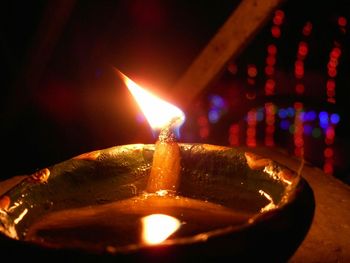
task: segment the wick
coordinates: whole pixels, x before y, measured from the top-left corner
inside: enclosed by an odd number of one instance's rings
[[[158,140],[155,145],[155,150],[153,156],[152,168],[151,171],[147,186],[147,191],[151,193],[156,193],[163,190],[167,190],[166,193],[170,190],[176,192],[179,185],[181,165],[180,164],[180,149],[173,132],[173,125],[182,119],[177,117],[172,119],[160,132]]]
[[[181,120],[181,118],[179,117],[175,117],[171,119],[168,124],[163,127],[160,132],[158,139],[158,141],[163,142],[176,142],[176,138],[173,131],[173,127],[177,122]]]

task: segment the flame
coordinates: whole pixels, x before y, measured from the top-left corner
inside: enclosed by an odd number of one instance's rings
[[[150,125],[154,129],[160,129],[168,125],[176,118],[175,126],[178,127],[182,125],[185,119],[184,113],[177,107],[161,99],[145,89],[144,89],[122,73],[118,71],[119,74],[122,78],[125,84],[134,97],[137,102]]]
[[[142,239],[146,244],[153,245],[161,243],[164,241],[180,227],[180,221],[174,217],[163,214],[152,214],[141,219],[142,225]]]

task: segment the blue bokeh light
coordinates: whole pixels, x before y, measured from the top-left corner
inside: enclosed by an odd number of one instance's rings
[[[220,114],[219,110],[215,109],[213,109],[209,111],[208,114],[208,118],[210,123],[217,123],[220,118]]]
[[[332,124],[338,124],[340,120],[340,118],[339,114],[335,113],[333,113],[332,115],[331,113],[330,120]]]
[[[221,109],[225,108],[225,102],[223,98],[221,96],[217,95],[213,95],[210,97],[210,101],[213,108]]]
[[[294,117],[295,113],[295,109],[291,107],[288,107],[287,109],[287,113],[288,117]]]
[[[316,119],[317,115],[315,111],[309,111],[309,113],[308,111],[306,115],[307,121],[314,121]]]
[[[328,123],[328,113],[323,111],[319,113],[319,117],[320,123]]]
[[[289,120],[282,120],[280,123],[280,128],[284,130],[288,130],[290,126],[290,124]]]
[[[319,126],[323,128],[323,129],[327,129],[328,125],[329,127],[328,118],[328,113],[324,111],[323,111],[319,113]]]
[[[283,119],[287,117],[288,113],[288,111],[283,108],[282,108],[278,110],[278,114],[281,119]]]

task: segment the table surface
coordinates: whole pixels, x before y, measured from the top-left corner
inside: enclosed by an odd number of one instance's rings
[[[306,163],[303,168],[302,173],[303,178],[308,182],[313,192],[315,200],[315,212],[312,224],[304,240],[289,261],[290,263],[301,262],[350,262],[350,187],[339,180],[331,176],[324,173],[318,168],[310,164]],[[286,154],[282,149],[271,148],[255,148],[248,150],[270,158],[288,167],[293,170],[298,170],[301,161]],[[7,180],[0,182],[0,195],[16,184],[26,176],[16,176]]]
[[[302,173],[303,178],[308,182],[313,192],[315,200],[315,212],[312,224],[304,240],[289,261],[290,263],[301,262],[350,262],[350,187],[339,180],[331,176],[326,174],[320,169],[310,164],[306,163],[303,168]],[[291,169],[297,171],[300,166],[300,160],[287,155],[283,150],[272,148],[256,148],[248,150],[268,157],[280,163],[285,165]]]

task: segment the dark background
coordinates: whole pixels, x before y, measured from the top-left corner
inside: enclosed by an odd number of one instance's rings
[[[159,0],[77,1],[13,1],[1,1],[0,13],[1,128],[2,169],[0,179],[5,179],[15,175],[31,173],[37,169],[51,165],[85,152],[128,143],[153,143],[155,139],[146,122],[140,120],[139,110],[128,92],[115,75],[114,66],[136,81],[151,87],[160,87],[164,90],[171,88],[235,8],[239,1],[163,1]],[[318,1],[297,1],[284,1],[280,8],[285,12],[285,20],[278,43],[279,48],[276,67],[281,107],[293,105],[293,101],[305,101],[306,107],[320,111],[337,112],[341,119],[336,128],[335,153],[335,176],[350,183],[348,155],[349,139],[348,89],[349,77],[349,32],[339,33],[338,16],[345,16],[349,22],[344,28],[349,31],[350,7],[347,1]],[[200,95],[190,109],[186,109],[187,121],[183,128],[182,141],[215,143],[229,145],[228,136],[229,125],[244,120],[242,111],[248,111],[250,106],[263,105],[265,98],[259,95],[263,89],[263,79],[254,86],[255,100],[247,99],[247,88],[243,83],[246,79],[245,68],[252,63],[263,70],[266,53],[266,45],[272,41],[270,29],[273,22],[269,21],[235,61],[239,73],[233,77],[226,70],[220,79]],[[227,89],[232,90],[236,104],[227,111],[220,122],[210,125],[211,133],[204,137],[197,134],[196,118],[208,110],[208,99],[211,94],[224,94]],[[313,32],[309,39],[310,55],[305,63],[305,82],[308,90],[303,97],[296,97],[291,88],[297,45],[301,38],[300,30],[307,20],[313,22]],[[340,41],[343,48],[337,78],[336,104],[327,103],[325,93],[326,67],[333,41]],[[305,158],[322,169],[324,143],[322,139],[316,140],[310,139],[306,145]],[[276,130],[277,146],[284,148],[293,154],[284,131]]]

